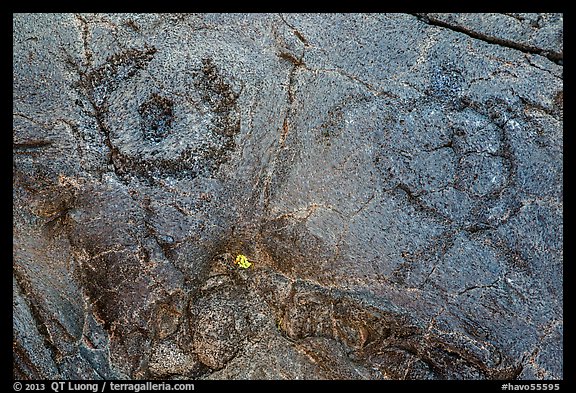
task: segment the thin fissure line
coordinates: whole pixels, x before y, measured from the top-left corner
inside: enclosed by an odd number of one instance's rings
[[[556,53],[528,45],[519,43],[505,39],[491,36],[467,29],[463,27],[451,24],[447,22],[437,19],[432,19],[424,14],[409,14],[426,24],[446,28],[453,31],[468,35],[469,37],[483,41],[488,43],[505,47],[512,49],[518,50],[522,52],[544,56],[553,62],[559,65],[562,65],[563,57]]]

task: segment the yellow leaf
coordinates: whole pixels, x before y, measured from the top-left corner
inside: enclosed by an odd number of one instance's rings
[[[245,269],[249,268],[252,264],[252,263],[248,261],[248,259],[245,255],[239,254],[236,258],[235,263],[239,265],[240,267]]]

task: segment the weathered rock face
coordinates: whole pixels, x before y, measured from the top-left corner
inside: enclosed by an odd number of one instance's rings
[[[562,14],[280,15],[76,15],[14,15],[13,193],[14,203],[13,322],[14,376],[20,378],[167,378],[410,379],[562,378],[563,312],[562,308],[563,220],[562,175],[563,69]],[[254,265],[245,271],[232,263],[237,253],[248,255]]]

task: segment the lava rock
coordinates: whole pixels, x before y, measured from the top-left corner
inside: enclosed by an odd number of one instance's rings
[[[13,14],[13,376],[22,379],[563,379],[563,14]],[[234,263],[240,253],[253,263],[247,270]]]

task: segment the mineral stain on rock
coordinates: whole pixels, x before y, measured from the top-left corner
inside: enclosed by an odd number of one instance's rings
[[[26,14],[14,14],[13,190],[13,376],[27,379],[563,379],[563,353],[563,67],[562,14]],[[242,254],[253,264],[244,270],[234,260]]]

